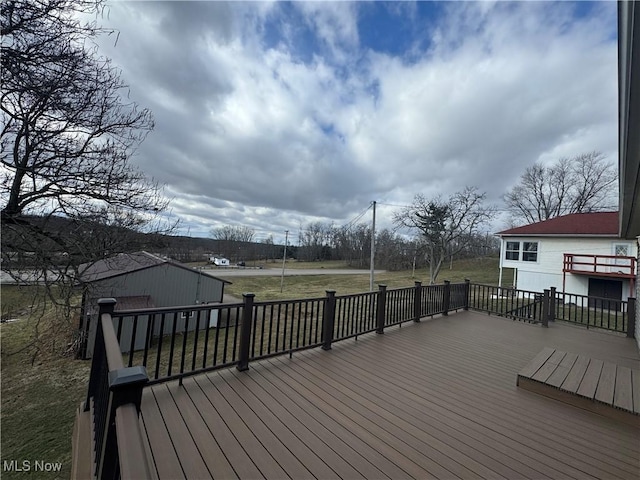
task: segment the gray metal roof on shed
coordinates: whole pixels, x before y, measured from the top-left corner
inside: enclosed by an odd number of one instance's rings
[[[92,264],[84,264],[79,267],[80,279],[84,282],[89,283],[126,274],[137,271],[162,265],[167,264],[198,274],[203,274],[225,283],[230,284],[231,282],[214,276],[207,273],[196,270],[176,261],[160,257],[144,251],[132,253],[123,253],[104,259],[98,261]]]

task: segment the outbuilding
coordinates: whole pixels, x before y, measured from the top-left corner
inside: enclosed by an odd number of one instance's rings
[[[80,282],[83,286],[82,315],[80,328],[86,340],[85,359],[92,356],[97,323],[97,301],[101,298],[116,298],[116,311],[144,308],[185,306],[200,304],[221,303],[224,295],[224,286],[230,282],[172,260],[141,251],[134,253],[123,253],[81,267],[79,273]],[[211,318],[202,318],[197,326],[195,321],[188,324],[188,330],[217,327],[217,311],[212,310]],[[121,348],[124,353],[129,350],[133,333],[131,322],[125,322],[122,327],[121,340]],[[167,335],[173,327],[172,322],[166,322],[161,333],[159,324],[154,326],[153,336]],[[176,328],[179,332],[185,329],[185,322],[192,312],[185,310],[178,318]],[[133,349],[141,349],[150,339],[137,333]],[[148,317],[138,318],[137,332],[147,332]]]

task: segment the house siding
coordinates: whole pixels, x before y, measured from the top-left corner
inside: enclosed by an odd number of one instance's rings
[[[629,244],[631,256],[637,256],[638,252],[637,243],[630,241],[613,238],[580,238],[524,237],[502,237],[501,266],[507,268],[517,268],[517,288],[527,290],[539,292],[554,286],[558,291],[563,291],[563,268],[564,254],[568,253],[592,255],[612,255],[615,244]],[[588,275],[578,275],[566,273],[564,289],[566,292],[584,295],[588,295]],[[538,242],[538,253],[536,262],[522,261],[522,242]],[[521,246],[520,261],[505,260],[505,248],[508,241],[519,241]],[[630,291],[630,284],[629,280],[623,280],[623,288],[622,295],[624,299],[634,294]]]

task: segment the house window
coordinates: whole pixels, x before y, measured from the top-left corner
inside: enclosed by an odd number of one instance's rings
[[[522,260],[530,262],[537,262],[538,242],[523,242],[523,253]]]
[[[195,311],[190,311],[188,312],[182,311],[179,318],[184,319],[187,317],[187,312],[189,317],[189,318],[193,318],[195,315]]]
[[[506,252],[505,259],[508,260],[513,260],[518,261],[519,259],[520,247],[520,242],[517,242],[509,241],[507,242],[506,243]]]
[[[629,248],[628,244],[615,244],[614,247],[614,255],[617,256],[629,256]]]

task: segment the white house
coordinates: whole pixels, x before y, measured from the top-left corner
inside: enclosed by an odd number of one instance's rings
[[[552,287],[568,293],[623,300],[633,296],[638,254],[637,242],[620,238],[618,212],[598,212],[571,214],[532,224],[505,230],[497,234],[501,240],[500,267],[500,284],[504,267],[515,269],[514,279],[515,287],[522,290],[541,292]]]
[[[222,257],[217,257],[213,256],[209,258],[209,262],[212,263],[217,266],[226,267],[230,266],[230,263],[229,259]]]

